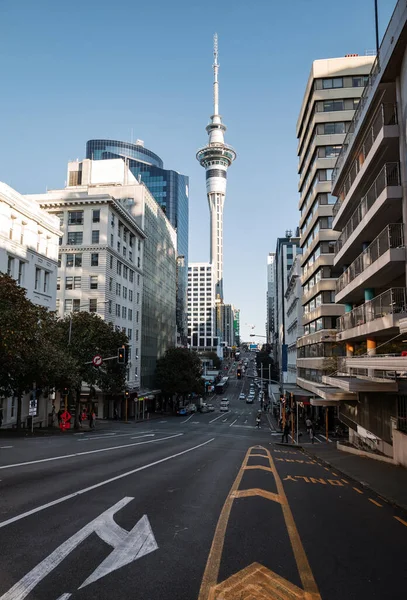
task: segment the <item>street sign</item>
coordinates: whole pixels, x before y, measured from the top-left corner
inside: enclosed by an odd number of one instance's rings
[[[29,410],[29,416],[36,416],[37,414],[37,400],[36,398],[32,398],[30,401]]]
[[[102,365],[103,361],[103,359],[101,355],[95,355],[92,360],[92,362],[95,367],[99,367]]]

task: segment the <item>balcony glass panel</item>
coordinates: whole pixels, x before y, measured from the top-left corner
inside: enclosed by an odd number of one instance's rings
[[[406,288],[391,288],[369,301],[368,301],[340,317],[337,322],[337,327],[338,331],[345,331],[391,314],[401,314],[406,313]]]

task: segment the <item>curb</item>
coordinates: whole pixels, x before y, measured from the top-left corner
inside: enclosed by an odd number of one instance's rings
[[[356,479],[353,476],[349,475],[342,470],[326,460],[321,458],[315,454],[314,454],[303,448],[303,452],[314,459],[326,466],[339,472],[349,479],[363,487],[363,489],[367,490],[374,494],[396,508],[405,512],[407,511],[407,505],[400,504],[395,500],[389,497],[385,496],[380,492],[376,490],[367,483]]]
[[[274,442],[274,445],[283,447],[287,447],[294,448],[304,451],[304,448],[300,445],[288,443]]]

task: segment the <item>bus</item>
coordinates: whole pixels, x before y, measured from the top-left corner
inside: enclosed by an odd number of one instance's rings
[[[216,383],[215,392],[216,394],[220,394],[219,395],[224,393],[227,387],[229,382],[229,378],[228,377],[224,377],[217,385]]]

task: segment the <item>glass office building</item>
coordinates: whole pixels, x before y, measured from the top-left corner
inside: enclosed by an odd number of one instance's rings
[[[183,266],[179,265],[178,278],[177,319],[177,327],[183,344],[187,343],[187,276],[188,254],[189,220],[189,178],[175,171],[164,169],[163,162],[159,156],[144,147],[144,143],[140,139],[133,143],[111,140],[98,139],[88,141],[86,147],[86,157],[95,160],[101,160],[119,158],[125,159],[133,175],[146,185],[155,199],[165,212],[167,217],[177,232],[177,250],[178,256],[184,256]]]

